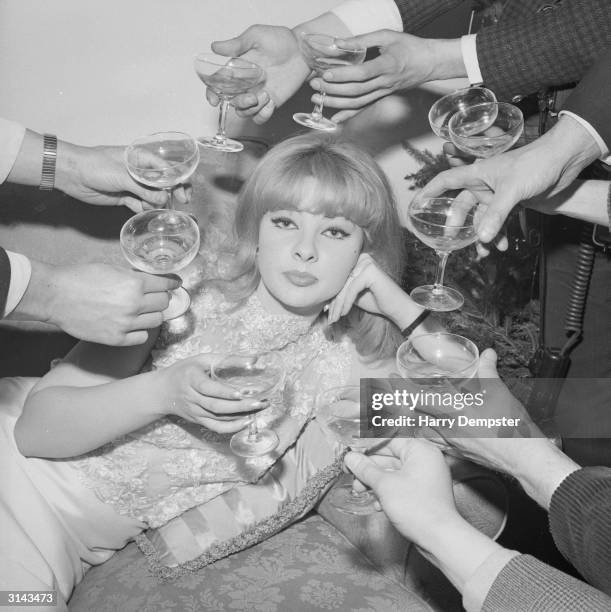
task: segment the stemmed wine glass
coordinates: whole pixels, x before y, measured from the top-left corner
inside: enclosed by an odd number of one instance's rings
[[[499,154],[511,148],[516,142],[522,133],[524,125],[523,115],[519,108],[511,104],[503,102],[484,102],[467,107],[455,113],[450,119],[448,125],[448,130],[451,141],[459,150],[479,158],[488,158]]]
[[[120,243],[123,254],[130,264],[139,270],[153,274],[164,274],[177,272],[188,265],[197,255],[200,243],[200,234],[198,226],[193,217],[181,211],[161,209],[142,211],[127,220],[120,232]],[[170,302],[168,308],[162,312],[163,320],[170,320],[182,315],[188,310],[190,303],[189,293],[183,286],[170,291]]]
[[[256,354],[238,353],[225,355],[211,366],[211,377],[223,383],[239,392],[242,399],[266,399],[283,386],[285,378],[285,368],[279,354],[274,352],[264,352]],[[275,449],[279,443],[279,438],[273,430],[267,429],[260,429],[255,414],[251,414],[247,428],[240,431],[233,435],[230,441],[230,447],[234,454],[244,457],[257,457],[267,454]]]
[[[450,311],[460,308],[464,302],[462,294],[455,289],[443,285],[444,272],[449,254],[453,251],[463,248],[476,241],[475,219],[479,204],[460,201],[450,197],[436,197],[419,202],[412,200],[408,207],[408,216],[411,231],[425,244],[434,249],[439,259],[434,285],[421,285],[412,290],[410,297],[417,303],[426,308],[436,311]]]
[[[199,149],[197,141],[188,134],[181,132],[159,132],[136,139],[125,149],[125,161],[128,172],[135,180],[150,187],[164,189],[168,194],[168,208],[173,209],[172,193],[174,188],[188,179],[196,169],[199,162]]]
[[[300,42],[300,47],[307,64],[321,79],[324,72],[335,67],[362,63],[366,54],[366,49],[362,47],[351,45],[345,43],[341,46],[337,44],[337,39],[329,35],[311,33],[302,35]],[[293,115],[293,119],[301,125],[318,130],[331,131],[337,129],[338,124],[333,121],[323,117],[323,110],[325,94],[323,86],[321,86],[320,95],[321,99],[319,103],[315,105],[311,113],[300,112]]]
[[[396,355],[396,363],[398,371],[402,377],[430,387],[437,387],[445,385],[450,378],[455,383],[472,378],[476,374],[479,363],[479,352],[476,345],[469,339],[456,334],[441,331],[432,333],[413,335],[399,346]]]
[[[490,90],[483,87],[468,87],[450,93],[437,100],[431,107],[428,114],[428,117],[431,128],[435,134],[444,140],[449,142],[450,138],[448,124],[452,116],[457,112],[462,111],[471,106],[482,103],[489,102],[496,102],[496,95]]]
[[[360,437],[360,387],[348,385],[330,389],[321,393],[317,399],[317,417],[336,437],[343,445],[353,450],[363,452],[374,444],[379,443],[381,439],[372,439]],[[350,514],[363,515],[371,513],[376,510],[375,506],[376,498],[370,491],[366,490],[359,492],[354,489],[354,478],[352,483],[333,487],[327,496],[330,504],[337,509]]]
[[[259,65],[241,58],[227,57],[211,53],[201,53],[194,58],[194,68],[200,80],[218,96],[220,101],[218,128],[216,135],[212,137],[203,137],[199,141],[203,146],[225,152],[238,152],[243,150],[243,144],[226,136],[226,119],[229,102],[238,95],[243,94],[263,81],[265,77],[265,71]]]

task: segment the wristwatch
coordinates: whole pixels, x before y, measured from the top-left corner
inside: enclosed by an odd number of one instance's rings
[[[45,134],[43,136],[43,158],[41,179],[39,187],[40,190],[53,190],[54,188],[56,167],[57,151],[57,138],[55,135]]]

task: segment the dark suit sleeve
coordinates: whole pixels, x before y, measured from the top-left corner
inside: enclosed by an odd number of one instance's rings
[[[572,473],[561,483],[552,496],[549,513],[550,529],[556,545],[560,551],[575,567],[590,584],[611,596],[611,467],[586,467]]]
[[[498,25],[481,29],[477,35],[477,55],[485,85],[494,90],[499,98],[507,100],[516,95],[527,95],[545,87],[566,85],[580,80],[597,59],[611,44],[611,8],[609,0],[564,0],[552,9],[537,11],[538,2],[531,0],[533,9],[524,8],[520,19],[501,20]]]
[[[6,305],[11,275],[11,268],[9,260],[5,250],[0,247],[0,318],[2,318]]]
[[[465,0],[394,0],[402,18],[404,32],[413,33],[430,22],[438,16],[459,5],[463,4]]]
[[[578,115],[590,123],[605,142],[608,148],[611,149],[611,45],[597,61],[566,101],[563,108]],[[608,10],[611,12],[611,5]]]

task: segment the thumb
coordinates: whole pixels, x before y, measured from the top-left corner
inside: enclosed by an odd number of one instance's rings
[[[481,378],[499,378],[497,370],[497,353],[492,349],[486,349],[481,353],[480,358],[478,372],[478,376]]]
[[[248,30],[234,38],[222,41],[216,41],[212,42],[211,47],[212,51],[221,55],[229,57],[236,57],[245,53],[251,49],[252,45],[247,34]]]
[[[375,465],[375,463],[368,457],[360,453],[352,452],[348,452],[344,459],[345,466],[350,470],[359,481],[371,488],[375,491],[376,486],[379,481],[383,471]]]

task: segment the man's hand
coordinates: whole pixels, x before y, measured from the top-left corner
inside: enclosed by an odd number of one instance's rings
[[[324,73],[322,78],[313,78],[311,84],[314,89],[326,91],[325,106],[344,109],[332,118],[336,121],[344,121],[364,107],[394,92],[414,87],[430,80],[451,78],[462,75],[464,71],[459,39],[451,40],[426,39],[390,30],[381,30],[376,32],[337,41],[338,45],[346,44],[368,48],[377,47],[380,53],[378,57],[358,65],[335,68]],[[317,104],[320,99],[320,94],[315,94],[312,99]]]
[[[96,205],[123,205],[136,212],[149,208],[160,207],[166,204],[168,197],[165,191],[148,188],[132,179],[125,166],[123,147],[100,146],[96,147],[84,147],[62,142],[58,144],[56,187],[68,195],[84,202]],[[189,189],[179,185],[172,194],[182,203],[187,202],[190,195]]]
[[[264,123],[271,117],[276,107],[284,103],[298,90],[308,77],[310,71],[300,51],[296,33],[286,27],[266,25],[253,25],[238,36],[229,40],[212,42],[212,48],[215,53],[229,57],[240,57],[258,64],[266,71],[266,79],[263,87],[236,97],[231,101],[236,110],[237,114],[244,117],[249,116],[257,123]],[[215,105],[219,99],[211,90],[207,90],[208,100]]]
[[[32,260],[32,275],[25,295],[9,318],[18,319],[36,320],[52,323],[77,338],[103,344],[121,346],[141,344],[148,339],[148,330],[159,326],[162,321],[162,311],[166,309],[169,303],[168,291],[179,286],[181,282],[174,278],[152,275],[103,264],[83,264],[63,266],[52,266]]]
[[[477,228],[478,238],[483,242],[490,242],[497,234],[514,206],[520,202],[541,195],[552,196],[567,187],[577,176],[581,170],[600,155],[600,149],[590,134],[576,120],[563,115],[560,120],[547,134],[525,146],[485,160],[479,160],[474,164],[458,167],[442,172],[426,185],[417,197],[421,199],[438,196],[451,189],[464,189],[469,191],[480,201],[489,206],[481,218]]]

